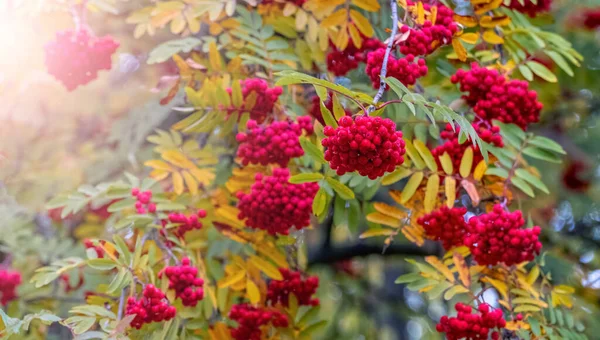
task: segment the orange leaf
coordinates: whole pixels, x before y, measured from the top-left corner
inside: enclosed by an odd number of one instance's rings
[[[467,52],[465,48],[462,44],[459,39],[455,38],[452,41],[452,45],[454,50],[460,61],[464,61],[463,62],[467,60]]]

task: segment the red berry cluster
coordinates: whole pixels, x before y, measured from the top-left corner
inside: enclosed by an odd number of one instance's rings
[[[250,119],[257,121],[258,123],[262,123],[273,110],[275,104],[284,90],[278,86],[271,88],[266,80],[258,78],[248,78],[240,81],[242,89],[242,94],[245,101],[254,92],[256,96],[255,104],[250,111]],[[231,89],[227,90],[231,93]]]
[[[587,28],[588,29],[592,30],[597,28],[600,27],[600,8],[595,8],[593,9],[588,9],[584,10],[582,14],[583,26]]]
[[[489,304],[480,304],[478,307],[479,314],[472,314],[472,307],[458,302],[455,306],[457,313],[456,317],[443,316],[437,325],[436,330],[441,333],[446,333],[446,339],[451,340],[465,339],[469,340],[480,339],[489,339],[490,330],[493,330],[491,334],[491,339],[496,340],[500,339],[500,333],[493,329],[500,329],[506,326],[506,321],[501,310],[497,309],[491,312]]]
[[[101,38],[94,37],[86,30],[79,30],[77,31],[70,30],[57,33],[56,40],[49,43],[45,46],[45,62],[49,73],[62,83],[70,92],[79,86],[86,84],[97,78],[98,71],[103,70],[110,70],[112,65],[111,57],[120,45],[112,37],[108,36]]]
[[[174,233],[179,237],[184,237],[185,233],[192,230],[197,229],[201,229],[203,226],[202,222],[198,219],[207,217],[206,210],[200,209],[197,213],[193,213],[188,216],[182,213],[170,213],[168,216],[168,222],[180,224]],[[163,226],[166,226],[167,221],[163,221]]]
[[[397,79],[406,86],[413,85],[416,83],[417,79],[427,74],[428,70],[424,59],[419,59],[415,61],[415,58],[411,53],[402,58],[397,59],[390,54],[387,65],[387,76],[392,77]],[[372,80],[372,85],[375,89],[379,89],[380,85],[380,75],[385,53],[385,49],[383,48],[369,53],[367,57],[366,74]]]
[[[320,105],[321,101],[317,95],[312,98],[312,104],[308,112],[310,116],[314,117],[316,119],[324,126],[326,125],[323,118]],[[329,111],[333,113],[333,102],[330,95],[329,95],[327,100],[324,103],[325,106]],[[347,108],[344,108],[345,114],[347,116],[352,116],[353,112]]]
[[[473,167],[477,166],[483,158],[478,146],[473,144],[469,138],[463,144],[459,143],[459,137],[460,127],[457,126],[453,129],[451,124],[447,123],[445,130],[440,133],[440,138],[447,140],[443,144],[438,146],[432,150],[432,153],[435,157],[438,166],[441,166],[439,157],[443,155],[446,151],[452,160],[454,172],[458,172],[463,155],[465,151],[468,147],[472,147],[474,151]],[[481,139],[486,142],[498,147],[503,147],[503,142],[499,127],[495,126],[487,127],[488,123],[486,122],[480,122],[472,124],[472,125]]]
[[[442,241],[444,249],[448,250],[456,246],[462,246],[467,229],[464,217],[467,211],[467,209],[463,207],[455,207],[451,209],[446,206],[444,206],[438,209],[417,219],[417,223],[423,227],[428,237],[437,241]]]
[[[6,306],[9,302],[17,298],[16,290],[17,286],[21,284],[22,280],[21,274],[17,271],[5,270],[0,270],[0,304]]]
[[[546,12],[550,11],[552,0],[539,0],[535,1],[529,0],[511,0],[507,7],[520,12],[528,14],[531,17],[535,17],[539,13]]]
[[[299,138],[304,131],[308,136],[314,132],[311,118],[307,116],[297,118],[297,123],[286,121],[274,122],[267,126],[259,126],[255,120],[248,120],[246,133],[241,132],[237,134],[236,139],[240,144],[237,155],[242,159],[242,164],[245,166],[249,164],[259,164],[264,165],[273,164],[277,164],[281,167],[286,167],[291,159],[305,154],[299,142]]]
[[[102,247],[94,245],[92,241],[89,239],[85,239],[84,241],[84,245],[86,249],[88,249],[93,248],[95,251],[97,255],[97,258],[103,258],[104,256],[104,251],[102,248]],[[106,242],[102,240],[101,240],[100,242]]]
[[[232,306],[232,308],[229,314],[229,318],[237,322],[238,324],[237,328],[231,329],[231,336],[237,340],[262,340],[262,334],[261,327],[270,323],[275,327],[288,327],[289,321],[286,315],[276,310],[271,310],[253,307],[248,304],[237,304]]]
[[[321,143],[326,149],[324,155],[330,166],[339,176],[349,172],[358,171],[361,176],[368,176],[371,180],[383,176],[385,172],[392,172],[396,167],[404,162],[405,144],[402,138],[402,132],[396,130],[396,125],[390,118],[383,119],[379,117],[359,116],[354,120],[347,116],[340,119],[338,129],[326,126],[324,130],[325,137]]]
[[[262,2],[260,4],[264,5],[278,3],[286,2],[294,4],[297,6],[301,7],[307,0],[286,0],[277,2],[274,0],[262,0]]]
[[[326,58],[327,66],[328,71],[332,72],[336,76],[343,76],[352,70],[358,68],[359,64],[366,61],[366,56],[368,52],[386,47],[380,40],[373,38],[368,38],[363,40],[360,48],[356,47],[351,38],[345,50],[338,50],[331,42],[332,49],[328,54]]]
[[[138,214],[152,213],[156,212],[156,204],[151,202],[152,196],[152,192],[148,191],[140,192],[139,188],[133,188],[131,192],[132,196],[136,198],[137,200],[135,204],[135,207]]]
[[[437,7],[437,12],[435,24],[430,21],[426,21],[420,27],[412,28],[405,26],[401,27],[400,31],[402,34],[410,32],[406,40],[399,43],[401,53],[405,55],[410,55],[424,56],[433,53],[437,47],[448,44],[452,41],[452,37],[458,30],[458,25],[454,22],[453,17],[454,13],[451,8],[439,4]],[[430,4],[424,4],[424,9],[428,12],[431,8]],[[409,7],[415,4],[409,1]]]
[[[309,225],[312,208],[312,202],[319,188],[317,183],[292,184],[288,182],[290,175],[289,169],[283,168],[278,168],[273,171],[273,176],[265,176],[259,172],[255,177],[255,182],[251,187],[251,191],[248,195],[240,191],[237,195],[239,200],[238,207],[240,211],[238,218],[242,220],[246,219],[246,225],[252,228],[265,230],[273,235],[277,234],[288,235],[291,228],[295,226],[298,230]]]
[[[173,318],[176,313],[176,309],[168,303],[164,293],[153,285],[149,284],[144,289],[142,298],[139,301],[132,297],[127,300],[126,315],[136,315],[130,325],[139,330],[145,323],[167,321]]]
[[[175,292],[177,297],[181,299],[184,306],[196,306],[198,302],[203,299],[204,293],[202,288],[204,281],[198,277],[198,269],[190,265],[190,261],[189,258],[183,258],[180,266],[167,266],[164,272],[169,280],[169,289],[173,289]]]
[[[319,305],[319,299],[311,297],[316,293],[316,291],[319,285],[319,280],[317,276],[311,276],[304,280],[302,278],[300,272],[290,270],[283,268],[278,269],[283,276],[283,280],[271,280],[269,283],[267,293],[267,299],[274,305],[280,302],[287,307],[289,302],[289,298],[290,294],[294,294],[298,301],[298,305],[308,305],[315,306]]]
[[[499,263],[503,263],[508,266],[521,263],[525,261],[532,261],[536,255],[540,252],[542,245],[539,239],[541,228],[536,226],[531,229],[524,229],[525,220],[523,219],[521,211],[516,211],[512,213],[506,212],[501,205],[495,205],[492,212],[473,217],[469,221],[467,228],[469,233],[465,239],[465,245],[469,247],[476,262],[481,265],[496,265]]]
[[[537,99],[537,92],[529,90],[527,81],[513,80],[507,81],[505,77],[498,73],[498,71],[485,68],[473,63],[470,71],[460,70],[450,78],[453,83],[460,83],[460,90],[464,92],[470,92],[462,97],[473,107],[475,114],[484,120],[489,121],[496,119],[505,123],[513,123],[524,129],[531,123],[537,122],[543,105]]]

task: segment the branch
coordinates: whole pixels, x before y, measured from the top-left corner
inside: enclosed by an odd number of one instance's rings
[[[441,250],[439,245],[431,243],[421,247],[411,244],[393,244],[386,249],[385,253],[381,253],[383,249],[381,245],[376,245],[361,243],[339,247],[332,247],[324,251],[320,249],[317,253],[309,254],[308,266],[319,264],[328,264],[349,259],[356,257],[363,257],[374,254],[378,254],[384,256],[394,255],[415,256],[420,256],[439,255]]]
[[[387,74],[387,69],[389,57],[393,46],[395,36],[396,36],[398,28],[398,18],[397,5],[396,0],[390,0],[391,9],[392,13],[392,20],[393,22],[391,35],[388,41],[383,61],[383,63],[380,75],[380,86],[378,91],[375,97],[374,96],[373,104],[376,104],[381,98],[386,88],[385,78]],[[369,107],[369,112],[373,112],[375,108],[373,105]]]

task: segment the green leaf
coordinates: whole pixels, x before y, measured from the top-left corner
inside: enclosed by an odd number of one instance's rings
[[[116,263],[114,263],[111,259],[105,258],[97,258],[95,259],[91,259],[87,261],[87,265],[91,267],[92,268],[99,270],[110,270],[116,267]]]
[[[536,336],[540,336],[541,334],[540,324],[538,320],[532,317],[529,317],[527,320],[531,328],[532,333]]]
[[[411,94],[411,91],[403,84],[397,79],[392,77],[387,77],[384,79],[387,85],[396,93],[399,98],[404,98],[402,97],[406,94]],[[412,107],[411,111],[414,115],[414,105],[412,105]]]
[[[338,128],[338,124],[336,120],[329,109],[326,106],[323,101],[320,101],[320,108],[325,124],[334,128]]]
[[[547,81],[552,83],[557,82],[557,77],[545,66],[535,61],[530,61],[525,64],[533,71],[534,74]]]
[[[305,153],[312,157],[315,161],[324,164],[328,162],[324,159],[324,157],[323,152],[315,145],[309,140],[305,137],[301,137],[299,140],[302,147]]]
[[[324,328],[328,323],[326,320],[322,320],[307,327],[300,332],[299,337],[301,340],[310,339],[314,338],[313,334]]]
[[[325,210],[326,205],[327,201],[327,194],[324,188],[320,188],[315,196],[313,200],[312,208],[313,212],[316,216],[320,216]]]
[[[296,184],[298,184],[310,182],[317,182],[322,179],[323,179],[323,175],[319,173],[302,173],[293,176],[289,178],[289,183]]]
[[[549,152],[545,150],[543,150],[537,147],[532,147],[530,146],[523,149],[523,154],[537,159],[546,161],[554,163],[560,163],[562,162],[560,158],[554,154]]]
[[[128,208],[133,208],[136,201],[136,199],[134,198],[127,198],[118,201],[110,205],[107,209],[108,212],[116,212],[121,211]]]
[[[351,189],[334,178],[329,177],[327,178],[326,179],[327,183],[332,187],[334,191],[342,197],[342,198],[347,200],[356,198],[354,193]]]
[[[532,188],[526,182],[519,178],[515,177],[511,178],[511,183],[516,187],[526,194],[531,197],[535,197],[535,195]]]
[[[455,285],[444,293],[444,299],[446,300],[450,300],[457,294],[465,293],[469,291],[468,289],[463,286],[459,285]]]
[[[419,140],[414,140],[413,144],[416,150],[417,150],[429,169],[434,172],[437,172],[438,169],[437,164],[431,152],[423,142]]]
[[[123,286],[125,282],[127,277],[128,269],[123,267],[119,270],[118,274],[113,278],[107,289],[107,293],[111,294],[116,292]]]
[[[554,51],[544,51],[544,53],[548,55],[562,70],[570,76],[572,77],[574,75],[573,71],[565,59],[558,53]]]
[[[528,143],[536,146],[540,148],[558,153],[562,154],[566,154],[565,150],[562,147],[562,146],[551,139],[541,136],[535,136],[535,137],[528,141]]]
[[[157,212],[158,211],[178,211],[185,210],[186,206],[179,203],[170,202],[166,203],[158,203],[156,207]]]
[[[127,245],[121,236],[117,235],[113,235],[113,239],[115,243],[116,250],[117,250],[120,256],[120,258],[119,259],[123,261],[126,265],[130,265],[131,261],[131,253]]]
[[[503,178],[507,178],[509,174],[507,170],[502,168],[499,168],[491,167],[487,169],[485,173],[486,175],[490,175],[497,176]]]
[[[315,307],[309,309],[309,310],[305,312],[299,320],[296,325],[301,328],[302,328],[307,324],[313,321],[318,315],[321,310],[320,306]]]
[[[524,169],[517,169],[515,172],[516,176],[517,176],[523,179],[546,194],[549,194],[549,191],[545,184],[537,177],[528,171]]]
[[[352,91],[343,86],[331,83],[331,82],[313,77],[305,74],[294,71],[282,71],[275,74],[276,76],[281,77],[276,83],[277,86],[281,86],[295,84],[311,84],[316,87],[321,87],[332,90],[332,91],[337,93],[364,103],[373,103],[373,98],[366,94]]]
[[[332,95],[333,113],[336,120],[340,119],[346,115],[346,113],[344,109],[340,103],[339,100],[338,96],[334,93]]]
[[[410,169],[402,167],[398,167],[394,172],[384,175],[381,182],[382,185],[390,185],[395,183],[411,175],[413,173]]]
[[[519,65],[518,68],[521,74],[525,79],[529,81],[533,81],[534,77],[534,76],[531,70],[525,65]]]
[[[422,278],[423,277],[419,274],[421,273],[410,273],[402,275],[401,276],[397,278],[394,282],[395,284],[399,284],[410,283]]]
[[[161,63],[171,59],[172,56],[181,52],[188,53],[193,49],[197,47],[202,44],[201,40],[194,37],[186,37],[186,38],[168,41],[157,46],[150,52],[148,56],[147,63],[150,64]]]

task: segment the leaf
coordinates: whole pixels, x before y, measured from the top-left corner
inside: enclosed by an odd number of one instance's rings
[[[422,181],[424,176],[423,172],[416,172],[410,177],[402,191],[401,196],[401,204],[405,204],[413,196],[420,185]]]
[[[477,33],[465,33],[459,36],[459,38],[463,41],[465,42],[473,45],[476,44],[479,39],[479,34]]]
[[[233,285],[243,280],[246,276],[246,270],[242,268],[233,274],[226,277],[218,283],[217,287],[220,289],[228,287]]]
[[[521,74],[525,79],[529,81],[533,81],[534,77],[534,76],[531,70],[525,65],[519,65],[518,68]]]
[[[396,228],[400,226],[400,222],[399,219],[397,219],[388,215],[378,212],[374,212],[367,215],[366,218],[369,222],[381,224]]]
[[[545,66],[538,62],[534,61],[528,61],[526,64],[533,72],[535,74],[546,81],[554,83],[557,82],[557,77]]]
[[[458,272],[459,277],[461,281],[465,287],[469,288],[471,284],[471,277],[469,271],[469,267],[468,267],[464,258],[460,253],[454,251],[453,256],[453,262]]]
[[[277,280],[283,280],[283,277],[278,268],[269,262],[259,257],[255,256],[250,256],[249,261],[253,264],[266,275],[272,279]]]
[[[394,230],[390,229],[375,228],[366,231],[361,234],[360,234],[359,238],[362,239],[378,236],[389,236],[394,234],[395,232]]]
[[[470,290],[460,285],[455,285],[444,293],[444,298],[445,300],[449,300],[451,299],[457,294],[466,293]]]
[[[405,143],[406,152],[407,154],[418,170],[421,170],[425,168],[426,164],[423,160],[411,141],[407,139],[404,139]]]
[[[323,175],[319,173],[301,173],[303,174],[298,174],[291,177],[290,176],[289,183],[295,184],[298,184],[310,182],[316,182],[322,179]]]
[[[529,143],[527,144],[531,144],[543,149],[551,151],[562,154],[567,154],[564,150],[561,145],[550,139],[545,137],[540,136],[536,136],[527,142]]]
[[[281,77],[276,83],[277,86],[296,84],[312,84],[316,89],[321,88],[329,89],[337,93],[362,102],[369,103],[373,103],[373,98],[366,94],[352,91],[343,86],[336,84],[304,74],[294,71],[283,71],[276,73],[277,76]]]
[[[418,25],[423,25],[425,21],[425,12],[424,8],[423,3],[419,1],[417,4],[417,8],[416,21]]]
[[[480,279],[480,281],[489,283],[502,295],[504,299],[508,299],[508,289],[507,284],[503,282],[495,279],[492,279],[488,277],[484,277]]]
[[[473,178],[477,181],[481,181],[481,180],[487,169],[487,164],[484,159],[477,164],[477,165],[473,173]]]
[[[473,158],[474,156],[472,147],[469,146],[465,151],[461,160],[460,166],[459,167],[459,171],[460,175],[464,178],[467,178],[471,172],[471,171],[473,164]]]
[[[416,272],[414,273],[410,273],[402,275],[395,280],[394,283],[396,284],[400,284],[409,283],[413,282],[422,278],[421,274]]]
[[[333,94],[332,97],[332,102],[334,114],[335,119],[338,120],[345,116],[346,114],[344,109],[340,103],[337,95]]]
[[[110,205],[107,209],[108,212],[113,213],[111,212],[116,212],[124,210],[124,209],[133,208],[136,201],[136,199],[134,198],[127,198],[115,202]]]
[[[330,126],[334,128],[338,128],[338,124],[336,120],[329,109],[326,106],[323,101],[320,101],[320,108],[322,115],[324,121],[326,126]]]
[[[394,172],[386,174],[382,179],[381,182],[382,185],[390,185],[395,183],[411,175],[412,173],[413,172],[409,169],[404,167],[398,167]]]
[[[312,335],[316,332],[317,332],[323,328],[328,324],[328,320],[322,320],[307,327],[302,330],[298,335],[299,339],[304,340],[311,339],[315,336]]]
[[[572,77],[574,74],[571,68],[565,59],[558,53],[554,51],[544,51],[544,53],[548,55],[562,70],[570,76]]]
[[[541,309],[541,307],[530,305],[521,305],[517,307],[514,310],[515,313],[530,312],[539,312]]]
[[[486,175],[497,176],[503,178],[507,178],[509,174],[507,169],[492,167],[492,168],[488,168],[485,172]]]
[[[181,195],[184,191],[184,181],[182,175],[178,172],[174,172],[172,177],[173,183],[173,188],[174,192],[178,195]]]
[[[433,172],[437,172],[438,168],[437,169],[437,164],[431,152],[424,143],[420,140],[414,140],[413,144],[416,150],[417,150],[429,169]]]
[[[186,37],[186,38],[168,41],[157,46],[149,53],[147,61],[148,64],[162,63],[168,60],[173,56],[181,52],[188,53],[193,49],[201,45],[202,41],[194,37]]]
[[[435,256],[427,256],[426,258],[425,256],[425,261],[431,265],[437,270],[444,275],[444,276],[449,282],[454,283],[455,279],[453,274],[448,267],[447,267]]]
[[[327,201],[327,194],[325,190],[326,189],[320,188],[315,196],[313,200],[312,207],[313,213],[317,216],[319,216],[324,212]]]
[[[452,160],[449,155],[448,152],[444,152],[441,157],[440,155],[439,157],[440,163],[445,173],[449,175],[452,175],[454,170],[453,168],[453,164]]]
[[[350,17],[357,28],[364,36],[368,37],[372,37],[374,34],[374,30],[370,23],[368,19],[364,17],[361,13],[355,10],[351,9],[350,12]]]
[[[468,55],[467,51],[461,42],[459,38],[453,38],[452,41],[452,46],[454,50],[455,53],[460,61],[465,62],[467,59]]]
[[[379,11],[380,7],[380,6],[377,0],[352,0],[352,4],[362,9],[370,12],[374,12]]]
[[[353,191],[345,185],[333,178],[329,177],[327,179],[326,177],[326,182],[331,186],[336,193],[340,195],[343,199],[347,200],[354,199],[355,195]]]
[[[519,178],[515,177],[514,177],[510,179],[510,180],[512,184],[526,194],[531,197],[535,197],[535,195],[532,188],[526,182]]]
[[[111,259],[105,258],[97,258],[95,259],[91,259],[87,261],[87,265],[91,267],[92,268],[99,270],[110,270],[116,267],[116,263],[114,263]]]
[[[323,164],[327,163],[327,162],[324,158],[323,152],[316,146],[312,143],[308,139],[304,137],[300,137],[299,140],[302,147],[305,153],[312,157],[314,160]]]
[[[537,177],[528,171],[524,169],[517,169],[515,172],[516,176],[523,179],[546,194],[549,194],[549,191],[545,184]]]
[[[407,217],[408,213],[397,208],[380,202],[374,202],[373,205],[374,209],[379,212],[385,215],[390,216],[396,219],[400,220]]]
[[[440,178],[437,174],[433,174],[435,175],[430,176],[427,182],[424,201],[424,211],[429,214],[434,209],[437,202],[437,198],[439,190]]]
[[[504,39],[497,34],[491,29],[489,29],[484,32],[482,36],[483,40],[491,44],[498,45],[498,44],[502,44],[504,43]]]
[[[454,205],[456,198],[456,181],[457,180],[452,177],[448,176],[449,177],[445,177],[444,182],[445,180],[445,186],[446,204],[448,208],[452,208]]]
[[[246,291],[248,295],[249,299],[252,304],[257,304],[260,300],[260,293],[259,289],[255,283],[249,278],[248,279],[246,285]]]

